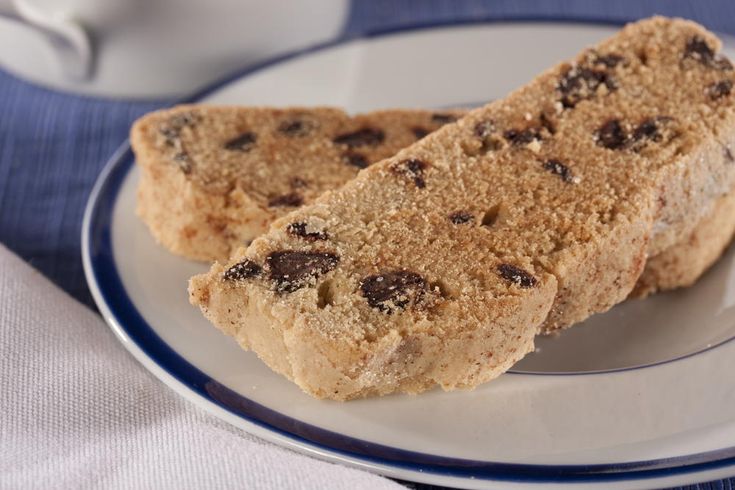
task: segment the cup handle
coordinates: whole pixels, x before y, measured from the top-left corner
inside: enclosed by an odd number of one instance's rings
[[[55,51],[59,59],[63,73],[66,77],[76,81],[82,81],[90,79],[92,74],[93,54],[91,39],[88,33],[82,25],[67,16],[49,14],[24,0],[0,0],[0,16],[17,21],[34,29],[45,36]]]

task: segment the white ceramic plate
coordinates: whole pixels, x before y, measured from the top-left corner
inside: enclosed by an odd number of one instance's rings
[[[187,399],[231,423],[267,439],[313,455],[399,478],[462,487],[484,487],[499,484],[509,487],[585,485],[612,488],[662,487],[735,475],[735,341],[735,255],[730,252],[693,288],[624,304],[554,338],[539,339],[539,349],[499,379],[470,392],[443,393],[437,390],[416,397],[400,395],[342,403],[313,400],[209,325],[187,301],[186,282],[192,274],[204,271],[207,266],[174,257],[156,244],[133,212],[137,174],[127,142],[114,156],[95,186],[85,215],[83,241],[86,276],[101,311],[124,345],[151,371]],[[243,73],[191,100],[208,102],[268,105],[325,104],[361,111],[385,107],[441,107],[473,104],[501,96],[546,67],[615,31],[611,26],[547,23],[457,25],[400,31],[328,46],[280,59]]]

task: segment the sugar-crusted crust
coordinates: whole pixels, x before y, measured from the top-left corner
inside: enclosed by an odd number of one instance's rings
[[[237,253],[229,262],[190,280],[191,301],[216,325],[312,395],[340,400],[395,391],[417,392],[437,384],[446,389],[473,387],[496,376],[533,348],[533,335],[565,327],[624,300],[635,286],[649,259],[686,242],[718,198],[732,190],[735,174],[731,149],[735,140],[732,64],[717,54],[720,41],[695,23],[658,17],[627,26],[618,35],[581,54],[574,63],[556,66],[506,98],[477,110],[364,171],[345,186],[276,221],[268,233]],[[324,239],[308,242],[287,232],[296,222],[324,235]]]
[[[131,131],[131,142],[141,173],[138,192],[137,212],[158,242],[174,253],[195,260],[226,260],[232,251],[265,232],[272,221],[301,205],[310,203],[325,190],[336,188],[355,177],[361,168],[387,157],[461,115],[463,111],[386,110],[350,117],[341,110],[330,108],[271,108],[188,105],[151,113],[136,121]]]

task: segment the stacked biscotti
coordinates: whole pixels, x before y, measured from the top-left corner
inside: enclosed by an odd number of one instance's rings
[[[191,299],[213,323],[313,396],[340,400],[399,391],[416,393],[438,384],[446,389],[475,386],[498,376],[533,348],[534,335],[563,328],[622,301],[633,290],[649,259],[675,262],[688,246],[696,247],[702,231],[729,227],[703,255],[717,256],[732,230],[730,192],[735,181],[735,115],[732,88],[735,78],[731,63],[719,54],[720,42],[700,26],[681,20],[655,18],[627,26],[619,34],[580,54],[575,60],[552,68],[507,97],[476,110],[363,171],[354,180],[275,221],[269,233],[236,252],[232,259],[191,280]],[[661,276],[652,281],[681,281]]]
[[[141,173],[137,211],[156,239],[171,252],[198,260],[226,260],[231,252],[265,232],[273,220],[314,199],[326,190],[337,188],[356,176],[359,170],[396,152],[463,114],[459,111],[387,110],[351,117],[337,108],[292,108],[288,109],[192,106],[180,106],[150,114],[135,122],[131,132],[131,141]]]
[[[231,252],[265,232],[273,220],[313,200],[324,191],[337,188],[356,176],[358,171],[416,141],[442,125],[452,122],[464,114],[459,111],[388,110],[351,118],[338,109],[314,108],[275,109],[222,106],[187,105],[150,113],[135,123],[130,137],[142,172],[139,187],[138,212],[158,241],[174,253],[198,260],[227,260]],[[731,211],[735,203],[735,192],[721,198],[705,213],[691,233],[647,261],[645,269],[633,294],[643,296],[653,291],[689,285],[716,259],[732,234],[735,218]]]

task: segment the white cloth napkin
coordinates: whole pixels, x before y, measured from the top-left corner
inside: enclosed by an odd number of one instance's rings
[[[390,480],[361,471],[324,462],[275,446],[219,421],[181,398],[147,372],[125,351],[99,316],[74,300],[0,245],[0,489],[133,488],[177,489],[193,488],[396,489],[404,488]]]

